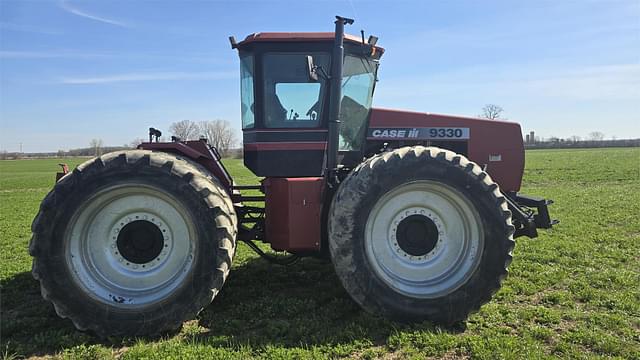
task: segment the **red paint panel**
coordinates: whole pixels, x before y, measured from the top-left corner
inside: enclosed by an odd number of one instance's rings
[[[334,41],[335,37],[334,32],[262,32],[258,33],[249,34],[242,42],[238,43],[238,47],[241,47],[247,44],[255,42],[305,42],[328,41]],[[343,39],[347,42],[361,44],[362,40],[361,36],[345,34]],[[383,47],[375,46],[377,52],[384,52]]]
[[[325,150],[327,142],[264,142],[262,143],[248,143],[244,144],[244,149],[245,151],[282,150]]]
[[[319,177],[309,178],[267,178],[263,180],[266,198],[266,239],[274,250],[296,252],[320,251],[320,243],[322,195],[324,187],[324,179]]]
[[[369,127],[373,128],[426,127],[464,127],[469,128],[470,136],[468,142],[468,158],[482,166],[487,165],[487,171],[493,180],[497,182],[503,191],[519,191],[521,184],[524,168],[524,147],[520,125],[512,122],[436,114],[383,109],[372,109]],[[501,161],[490,161],[491,155],[500,155]]]

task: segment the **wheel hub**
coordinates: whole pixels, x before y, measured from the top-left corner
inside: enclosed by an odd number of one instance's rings
[[[111,230],[111,254],[118,261],[119,265],[130,271],[140,272],[149,270],[158,266],[166,259],[170,251],[173,247],[173,238],[166,223],[162,221],[158,216],[148,212],[133,212],[124,216],[115,222]]]
[[[120,253],[126,260],[136,264],[145,264],[152,261],[158,257],[163,249],[164,241],[162,231],[154,224],[145,220],[136,220],[125,225],[119,233],[116,242],[117,247]]]
[[[423,206],[412,206],[398,211],[393,218],[390,224],[388,232],[388,238],[396,256],[404,262],[418,264],[423,263],[432,259],[444,248],[444,242],[447,236],[444,229],[442,220],[430,209]]]
[[[434,249],[438,241],[438,229],[435,223],[429,217],[416,214],[404,218],[398,225],[396,232],[396,237],[398,245],[403,251],[413,256],[422,256],[427,254]]]

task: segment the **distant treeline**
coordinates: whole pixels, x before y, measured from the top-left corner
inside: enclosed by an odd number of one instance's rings
[[[59,150],[56,152],[23,153],[13,152],[0,152],[0,159],[9,159],[32,158],[40,158],[63,157],[90,157],[114,151],[131,149],[131,147],[119,146],[113,146],[111,147],[101,147],[97,149],[92,147],[73,149],[67,151]]]
[[[560,149],[565,148],[590,148],[613,147],[640,147],[640,139],[631,139],[609,140],[585,140],[575,141],[559,139],[555,139],[547,141],[538,141],[534,143],[525,143],[525,149],[545,149],[556,148]]]
[[[113,146],[109,147],[102,147],[98,149],[89,147],[87,148],[72,149],[67,151],[61,150],[54,152],[27,153],[11,152],[4,151],[0,152],[0,160],[22,159],[35,158],[52,158],[75,157],[92,157],[106,153],[116,151],[133,149],[133,147],[123,146]],[[242,158],[242,149],[230,149],[227,153],[225,157],[236,158]]]

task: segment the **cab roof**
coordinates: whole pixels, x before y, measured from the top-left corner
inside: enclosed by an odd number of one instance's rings
[[[318,42],[333,41],[335,37],[334,32],[260,32],[248,35],[243,41],[239,42],[237,46],[241,47],[248,44],[258,42]],[[344,34],[344,41],[357,44],[362,44],[362,40],[361,37],[349,34]],[[376,52],[384,53],[384,48],[375,45]]]

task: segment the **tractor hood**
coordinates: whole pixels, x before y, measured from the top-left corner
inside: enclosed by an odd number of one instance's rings
[[[375,108],[371,112],[367,141],[400,141],[404,143],[419,143],[427,145],[440,146],[453,142],[466,142],[467,157],[485,168],[502,189],[508,191],[519,191],[524,167],[524,148],[520,125],[515,122],[417,112]]]

